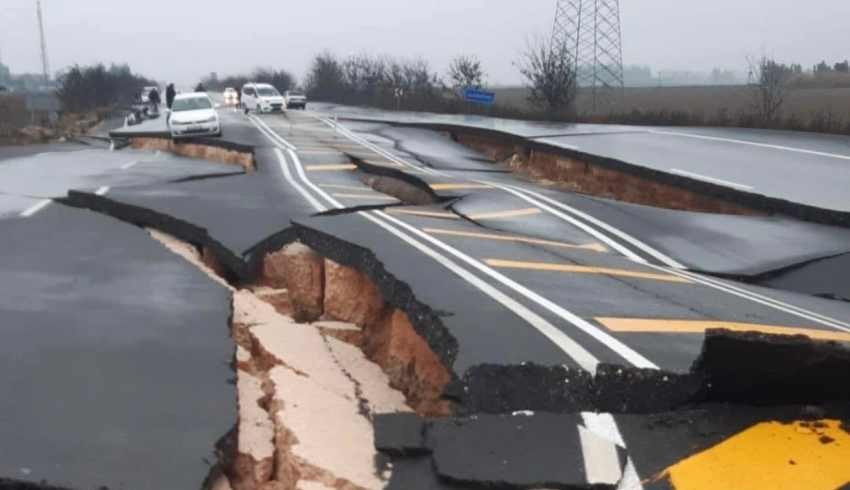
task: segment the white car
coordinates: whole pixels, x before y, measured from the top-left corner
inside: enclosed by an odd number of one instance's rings
[[[301,92],[295,91],[287,91],[284,96],[286,103],[286,109],[306,109],[307,102],[307,98],[305,94]]]
[[[219,116],[212,101],[206,93],[195,92],[177,95],[174,100],[168,120],[168,126],[173,139],[202,135],[213,136],[222,136],[222,131]]]
[[[239,102],[239,96],[237,91],[233,87],[229,87],[224,89],[223,94],[224,104],[227,106],[237,106]]]
[[[285,106],[285,101],[283,97],[274,86],[268,84],[256,83],[249,83],[242,87],[241,102],[246,114],[251,110],[258,113],[271,112],[282,112]]]

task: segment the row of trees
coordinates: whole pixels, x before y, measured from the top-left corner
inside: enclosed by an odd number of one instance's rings
[[[85,112],[111,106],[129,104],[138,96],[144,86],[156,85],[156,82],[146,77],[133,73],[129,66],[125,64],[113,64],[108,67],[102,64],[87,66],[74,65],[59,75],[57,95],[60,100],[65,111],[74,112]]]
[[[311,97],[320,100],[416,110],[446,110],[458,106],[464,89],[484,87],[486,75],[480,60],[473,56],[458,56],[451,62],[445,79],[431,69],[427,61],[420,58],[402,59],[384,56],[357,55],[342,59],[326,51],[314,58],[305,81],[305,87]],[[554,114],[561,114],[572,110],[576,92],[576,70],[567,50],[552,50],[544,40],[530,45],[517,62],[521,73],[528,83],[530,90],[529,100],[535,108]]]
[[[822,61],[813,67],[813,72],[817,75],[821,74],[834,73],[842,73],[846,74],[850,73],[850,61],[845,60],[842,62],[837,62],[832,65],[828,65],[826,61]]]
[[[400,59],[384,56],[357,55],[341,59],[330,53],[325,51],[314,58],[304,84],[310,97],[331,102],[343,102],[357,104],[366,104],[387,108],[391,107],[418,110],[424,110],[441,107],[444,98],[445,86],[439,75],[432,71],[427,61],[420,58],[412,59]],[[483,73],[478,73],[478,79],[483,78]],[[464,63],[463,69],[472,68]]]
[[[278,70],[260,67],[255,69],[250,74],[240,74],[219,78],[217,74],[213,73],[202,79],[201,83],[206,89],[213,90],[222,90],[229,87],[239,90],[243,85],[250,82],[267,83],[274,86],[282,93],[288,90],[295,88],[297,84],[296,78],[289,72],[285,70]]]

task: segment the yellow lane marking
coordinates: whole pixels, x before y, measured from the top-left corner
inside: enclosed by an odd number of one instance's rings
[[[358,167],[352,164],[321,164],[319,165],[305,165],[304,168],[307,171],[331,171],[350,170],[354,170]]]
[[[479,189],[492,189],[493,187],[489,185],[484,184],[464,183],[440,183],[438,184],[431,184],[430,187],[434,190],[456,190]]]
[[[499,268],[503,268],[546,271],[571,273],[594,274],[627,277],[633,278],[654,280],[677,283],[690,283],[689,280],[676,276],[665,274],[644,272],[622,269],[596,267],[534,262],[528,262],[494,259],[486,259],[485,261],[488,265]]]
[[[468,217],[473,220],[490,220],[503,219],[524,216],[533,215],[541,213],[541,210],[537,208],[527,208],[515,210],[482,213],[471,215]]]
[[[336,197],[350,199],[359,199],[382,200],[397,200],[392,197],[379,194],[362,194],[340,193],[334,193],[333,196]]]
[[[725,440],[716,446],[683,460],[668,468],[656,477],[655,481],[667,478],[671,487],[677,490],[707,490],[730,489],[765,490],[834,490],[850,482],[850,434],[840,428],[840,422],[836,420],[824,420],[817,422],[797,422],[786,424],[775,422],[759,423]]]
[[[403,209],[392,209],[385,211],[391,214],[403,214],[419,216],[438,218],[447,219],[460,219],[457,215],[449,212],[427,211],[423,210]]]
[[[423,231],[430,234],[474,238],[499,241],[506,241],[539,245],[545,245],[557,247],[589,250],[601,253],[608,252],[607,248],[600,244],[596,243],[583,245],[579,245],[520,236],[506,235],[499,235],[483,233],[469,232],[441,229],[426,228]]]
[[[758,324],[753,324],[734,322],[697,320],[636,319],[632,318],[618,318],[600,317],[595,320],[611,331],[633,333],[669,333],[676,334],[703,333],[709,329],[717,329],[721,328],[738,332],[758,332],[766,334],[785,335],[805,335],[811,338],[821,340],[829,340],[850,342],[850,333],[837,331]]]

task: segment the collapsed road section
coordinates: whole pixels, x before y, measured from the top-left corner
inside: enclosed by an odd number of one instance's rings
[[[231,116],[250,140],[247,124],[254,128],[254,171],[214,178],[178,179],[98,192],[70,190],[45,210],[12,220],[23,250],[49,218],[63,226],[49,227],[84,243],[29,275],[7,263],[20,284],[36,284],[20,297],[53,301],[45,308],[24,308],[19,346],[32,346],[33,360],[46,357],[29,334],[37,323],[48,339],[58,327],[63,345],[88,339],[63,366],[94,365],[82,378],[69,378],[58,368],[47,373],[71,388],[45,391],[44,414],[14,410],[16,426],[3,429],[21,441],[48,441],[63,454],[21,453],[3,473],[0,488],[26,488],[24,481],[81,489],[92,487],[257,489],[696,488],[732,458],[771,439],[778,460],[752,458],[750,468],[724,472],[724,486],[735,487],[755,472],[776,474],[797,488],[836,488],[850,480],[840,463],[848,459],[848,332],[841,303],[790,294],[783,296],[650,261],[651,255],[588,219],[563,220],[566,211],[508,181],[434,172],[364,126],[362,136],[309,116]],[[127,334],[125,310],[172,325],[169,372],[126,369],[100,381],[101,391],[91,394],[92,375],[112,362],[94,343],[104,334]],[[118,464],[99,473],[64,436],[83,410],[99,418],[104,396],[152,411],[168,436],[143,437],[152,422],[92,431],[98,441],[132,449],[135,454],[116,453],[117,460],[134,462],[135,473]],[[72,287],[111,298],[112,309],[82,300],[63,305],[70,314],[53,317],[60,292]],[[75,391],[81,393],[76,409],[36,439],[22,430],[69,407]],[[123,349],[134,352],[157,331],[140,323]],[[216,384],[216,398],[202,399],[197,380]],[[158,389],[132,391],[148,373],[156,376]],[[76,461],[76,473],[63,468],[43,469],[49,461]],[[27,380],[34,371],[17,361],[8,370]],[[19,255],[34,263],[51,243],[41,240],[42,247]],[[224,313],[197,323],[191,316],[203,309]],[[180,481],[160,465],[184,463]],[[116,277],[135,285],[137,294],[124,296]],[[112,230],[133,230],[112,247]],[[86,233],[80,216],[104,230]],[[68,269],[65,282],[51,280],[56,270]],[[66,318],[78,318],[75,330],[62,330]],[[5,311],[33,303],[5,301]],[[207,342],[220,348],[195,354]],[[121,269],[147,260],[147,268]],[[194,441],[190,449],[174,441]]]

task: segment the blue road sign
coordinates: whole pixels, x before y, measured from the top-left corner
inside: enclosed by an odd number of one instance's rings
[[[466,101],[489,105],[493,104],[495,97],[495,93],[472,88],[468,88],[464,90],[464,98]]]

